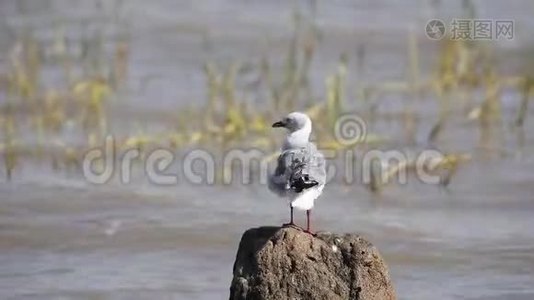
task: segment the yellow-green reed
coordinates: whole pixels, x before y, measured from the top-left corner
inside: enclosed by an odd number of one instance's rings
[[[391,182],[394,177],[399,175],[402,171],[403,176],[418,171],[425,171],[426,173],[440,176],[440,181],[441,185],[445,186],[449,185],[452,177],[458,169],[460,164],[468,161],[472,158],[470,154],[460,153],[450,153],[452,154],[447,154],[440,158],[437,158],[425,165],[418,165],[416,160],[402,160],[395,164],[389,165],[384,169],[380,163],[372,165],[370,180],[368,187],[372,192],[380,192],[387,184]],[[423,170],[417,170],[417,168],[423,168]]]
[[[520,106],[515,122],[516,126],[522,127],[525,121],[526,116],[528,111],[528,104],[530,96],[534,90],[534,78],[530,77],[526,77],[522,85],[521,90],[522,97]]]
[[[15,138],[15,125],[15,121],[13,116],[8,114],[4,121],[3,128],[4,142],[1,146],[6,177],[9,182],[12,178],[12,175],[18,161],[17,144],[18,144]]]
[[[432,142],[436,142],[446,126],[449,114],[460,101],[470,112],[467,117],[480,120],[481,140],[488,134],[482,127],[499,124],[502,119],[500,104],[504,87],[519,89],[523,96],[515,122],[519,127],[524,124],[530,95],[534,86],[532,78],[519,75],[509,79],[500,75],[491,58],[490,49],[477,43],[444,39],[435,70],[429,79],[421,79],[418,41],[413,31],[408,33],[407,50],[409,67],[406,81],[365,83],[363,68],[366,58],[362,51],[358,51],[357,82],[348,81],[348,56],[340,56],[336,71],[325,75],[326,94],[313,98],[308,80],[310,69],[318,43],[317,25],[295,13],[295,28],[288,45],[286,57],[281,69],[277,69],[268,55],[263,54],[252,72],[257,71],[259,82],[258,87],[267,93],[266,106],[251,105],[239,88],[244,65],[238,61],[224,67],[213,62],[207,62],[204,67],[207,93],[206,105],[182,105],[169,129],[163,132],[151,133],[141,130],[124,134],[116,139],[120,150],[130,147],[144,150],[157,145],[165,145],[179,150],[192,145],[223,150],[244,144],[265,149],[276,149],[276,144],[269,129],[273,119],[293,110],[305,110],[314,120],[316,140],[321,147],[337,150],[356,147],[337,143],[332,130],[337,119],[357,102],[364,103],[371,111],[361,112],[370,122],[377,118],[390,120],[390,116],[382,116],[372,109],[378,107],[375,102],[385,93],[409,97],[404,106],[402,122],[406,132],[406,141],[414,142],[417,130],[417,103],[423,99],[422,94],[436,100],[439,110],[436,122],[428,138]],[[19,37],[11,58],[9,71],[5,76],[8,105],[2,110],[3,138],[2,150],[6,172],[11,176],[22,151],[15,141],[20,132],[9,129],[19,126],[15,114],[23,115],[29,121],[37,139],[39,158],[51,137],[60,137],[66,124],[85,133],[87,149],[99,146],[110,132],[109,115],[109,102],[128,78],[129,45],[127,40],[116,41],[112,55],[105,55],[102,32],[81,42],[86,57],[75,58],[65,43],[65,32],[59,28],[54,41],[58,59],[54,63],[65,72],[65,88],[42,86],[41,57],[42,47],[29,30]],[[57,162],[64,167],[77,165],[77,155],[84,150],[60,143]],[[473,91],[485,91],[481,106],[474,106]],[[385,140],[370,132],[365,143],[369,144]],[[347,93],[347,87],[357,86],[356,98]],[[390,178],[404,167],[399,166],[386,172]],[[456,168],[452,163],[448,177],[454,176]],[[81,66],[80,75],[73,71],[77,68]],[[377,181],[375,190],[384,185]]]

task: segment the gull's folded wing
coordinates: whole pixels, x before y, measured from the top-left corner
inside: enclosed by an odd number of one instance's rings
[[[325,159],[323,155],[317,151],[315,144],[309,143],[308,147],[297,149],[292,149],[286,150],[279,155],[277,162],[277,166],[274,173],[269,178],[269,189],[281,196],[285,196],[290,189],[291,183],[304,175],[308,176],[309,180],[315,181],[320,185],[324,185],[326,181]]]

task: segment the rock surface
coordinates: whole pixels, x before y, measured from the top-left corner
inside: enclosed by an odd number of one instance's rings
[[[233,269],[233,278],[230,290],[230,300],[245,299],[360,299],[364,300],[375,299],[397,299],[385,263],[374,246],[360,236],[352,234],[340,235],[328,233],[320,233],[315,237],[294,227],[261,227],[247,230],[242,236]]]

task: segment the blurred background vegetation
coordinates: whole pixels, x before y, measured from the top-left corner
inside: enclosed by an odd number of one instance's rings
[[[457,41],[448,36],[437,42],[425,37],[426,22],[434,17],[444,19],[449,35],[451,18],[486,18],[505,6],[464,0],[451,3],[435,0],[423,0],[402,4],[344,1],[335,11],[328,3],[313,0],[291,2],[275,10],[276,5],[258,2],[168,1],[150,5],[135,1],[2,1],[0,88],[0,127],[4,177],[9,180],[25,167],[31,170],[36,162],[47,164],[55,171],[79,170],[82,156],[89,149],[103,145],[105,136],[113,135],[118,152],[133,148],[144,150],[163,147],[178,151],[197,147],[222,152],[237,147],[277,150],[277,142],[269,128],[272,121],[292,110],[306,111],[314,121],[315,139],[320,148],[334,150],[403,147],[435,147],[448,153],[440,166],[455,172],[458,163],[473,156],[503,157],[523,150],[529,113],[528,102],[533,89],[531,40],[523,39],[528,33],[526,14],[515,19],[514,40]],[[333,136],[333,127],[340,114],[357,113],[368,122],[368,138],[356,144],[340,144]],[[477,133],[476,143],[466,142],[466,130]],[[368,15],[365,9],[379,10],[383,4],[383,14]],[[513,135],[519,147],[509,148],[508,137]],[[370,189],[377,190],[381,183],[375,183]]]

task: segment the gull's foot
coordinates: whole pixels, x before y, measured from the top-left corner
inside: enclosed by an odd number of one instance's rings
[[[283,222],[282,227],[298,227],[294,222],[290,222],[288,223],[284,223]]]
[[[303,232],[307,233],[314,237],[317,237],[317,233],[311,232],[313,231],[303,229]]]

